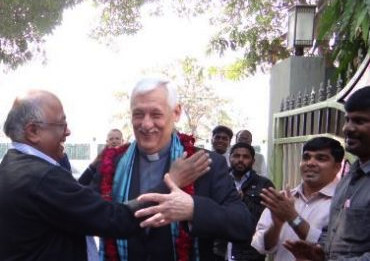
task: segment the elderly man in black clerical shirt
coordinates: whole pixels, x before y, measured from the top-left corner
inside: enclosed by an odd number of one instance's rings
[[[157,201],[158,205],[137,211],[135,215],[139,218],[151,216],[141,223],[143,229],[137,234],[115,242],[106,242],[101,252],[105,260],[110,260],[106,252],[115,247],[121,261],[138,261],[157,260],[165,261],[186,260],[214,260],[212,251],[214,238],[220,238],[230,241],[241,241],[250,240],[252,233],[251,216],[238,194],[228,173],[228,169],[225,158],[215,152],[210,152],[211,163],[209,171],[190,185],[180,188],[173,183],[173,179],[166,175],[164,179],[169,189],[167,195],[152,193],[138,197],[139,203]],[[160,184],[172,161],[180,157],[185,153],[189,156],[198,150],[194,146],[194,137],[176,132],[174,124],[179,120],[181,113],[181,107],[177,100],[176,91],[169,82],[159,79],[144,79],[137,83],[132,92],[131,101],[132,124],[136,140],[128,148],[123,150],[122,155],[117,161],[112,191],[114,200],[121,202],[130,200]],[[110,156],[102,154],[103,163]],[[147,229],[148,226],[161,227]],[[104,172],[104,165],[99,169]]]

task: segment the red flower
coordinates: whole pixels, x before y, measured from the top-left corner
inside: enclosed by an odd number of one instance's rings
[[[102,153],[102,158],[100,168],[101,179],[100,188],[102,198],[107,201],[112,201],[112,194],[113,180],[115,172],[115,160],[118,156],[123,154],[128,148],[130,144],[123,144],[125,145],[115,148],[105,148]],[[116,240],[112,238],[104,238],[104,244],[106,259],[109,261],[119,261],[118,248],[117,250]]]
[[[179,227],[179,236],[176,241],[176,250],[178,258],[178,261],[188,261],[189,259],[189,255],[192,245],[192,240],[186,229],[187,223],[188,222],[180,222]],[[184,151],[188,152],[187,153],[187,157],[188,157],[192,156],[195,152],[195,146],[194,148],[195,139],[192,135],[188,135],[180,133],[177,133],[181,143],[184,147]],[[194,184],[191,184],[185,187],[181,189],[190,195],[194,195]]]
[[[121,147],[117,148],[107,148],[103,151],[101,164],[100,171],[102,177],[100,186],[101,194],[104,199],[108,201],[112,201],[112,192],[113,180],[115,171],[115,167],[114,160],[120,155],[126,152],[129,145],[130,144],[126,144]],[[192,245],[192,240],[190,236],[186,231],[187,222],[180,222],[179,227],[179,236],[176,240],[176,250],[178,258],[178,261],[189,261],[189,255]],[[117,250],[116,240],[111,238],[105,238],[104,243],[105,251],[108,261],[119,261],[118,248]],[[187,157],[192,156],[195,152],[195,146],[194,148],[195,138],[191,135],[177,133],[181,143],[187,153]],[[181,189],[190,195],[194,195],[194,184],[191,184]]]

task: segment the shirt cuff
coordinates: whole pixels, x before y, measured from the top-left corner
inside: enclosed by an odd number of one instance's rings
[[[319,238],[321,234],[322,230],[312,226],[311,224],[310,227],[310,228],[307,235],[306,240],[306,241],[311,242],[318,242]]]

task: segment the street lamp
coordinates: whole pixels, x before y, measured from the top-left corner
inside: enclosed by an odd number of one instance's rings
[[[288,23],[288,48],[294,48],[296,56],[302,56],[304,47],[309,47],[313,45],[314,28],[314,24],[316,7],[315,5],[295,5],[289,9],[288,18],[289,16]]]

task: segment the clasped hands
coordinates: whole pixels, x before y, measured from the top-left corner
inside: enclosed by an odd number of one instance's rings
[[[270,210],[273,223],[274,226],[281,228],[284,223],[292,220],[299,215],[298,214],[294,206],[294,199],[291,193],[289,187],[280,192],[271,187],[267,189],[262,189],[261,195],[262,199],[261,203]],[[297,261],[305,261],[309,260],[314,261],[324,261],[324,253],[320,245],[316,243],[308,242],[303,240],[299,240],[295,241],[288,240],[283,243],[284,247],[290,251],[293,254]]]
[[[166,225],[174,221],[191,221],[193,217],[194,204],[192,196],[180,189],[192,183],[204,174],[209,171],[211,160],[208,153],[202,150],[187,158],[186,151],[183,156],[175,161],[171,166],[169,173],[165,174],[164,181],[170,191],[170,194],[153,193],[149,193],[141,195],[137,199],[140,203],[149,202],[156,203],[156,205],[141,209],[135,212],[135,217],[140,218],[149,217],[140,223],[140,227],[158,227]]]
[[[294,219],[298,214],[294,206],[294,199],[291,193],[289,188],[286,189],[280,192],[271,187],[267,189],[262,189],[262,193],[260,194],[262,199],[261,204],[268,208],[271,212],[272,218],[274,225],[282,226],[286,222]]]

